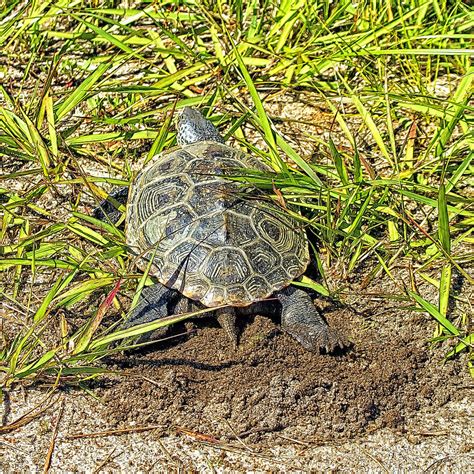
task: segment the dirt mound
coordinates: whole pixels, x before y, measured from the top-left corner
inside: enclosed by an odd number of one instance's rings
[[[321,355],[307,352],[290,337],[280,331],[275,321],[259,316],[243,321],[241,341],[237,350],[232,349],[224,332],[211,321],[198,321],[195,336],[176,340],[147,353],[130,354],[114,360],[114,365],[126,370],[127,376],[110,382],[110,386],[101,389],[106,419],[116,426],[128,426],[132,424],[162,424],[169,427],[178,426],[223,439],[243,438],[257,444],[266,441],[288,443],[288,438],[314,442],[353,438],[381,427],[390,427],[402,431],[413,414],[424,409],[441,406],[459,393],[455,388],[469,383],[462,363],[452,362],[444,366],[437,363],[442,357],[442,352],[432,353],[419,336],[428,336],[428,320],[416,313],[385,308],[384,316],[371,323],[347,309],[338,309],[326,314],[329,323],[348,336],[354,344],[351,350],[337,355]]]

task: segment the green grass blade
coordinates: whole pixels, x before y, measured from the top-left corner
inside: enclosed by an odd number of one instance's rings
[[[411,291],[408,291],[409,295],[418,303],[420,307],[430,314],[448,333],[455,336],[459,336],[460,334],[459,330],[444,316],[442,315],[436,307],[424,299],[419,295]]]
[[[229,36],[229,40],[233,46],[233,50],[241,73],[251,96],[256,109],[260,125],[261,125],[264,132],[265,139],[270,148],[271,164],[276,171],[282,171],[286,168],[283,164],[282,161],[277,152],[276,144],[274,134],[259,94],[239,52],[232,39]]]
[[[441,184],[439,189],[438,200],[438,236],[442,246],[446,253],[449,254],[451,249],[450,230],[448,212],[448,208],[446,198],[445,185]]]
[[[107,63],[99,65],[94,72],[89,75],[67,98],[56,105],[56,121],[59,122],[81,102],[90,94],[92,89],[97,82],[102,79],[105,73],[111,66]]]

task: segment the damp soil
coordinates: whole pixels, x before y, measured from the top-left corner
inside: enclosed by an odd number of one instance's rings
[[[380,302],[359,302],[357,313],[351,308],[327,307],[324,314],[330,325],[342,332],[351,340],[352,346],[347,350],[331,355],[308,352],[289,336],[279,329],[278,322],[258,315],[241,321],[242,333],[238,348],[232,349],[224,332],[212,320],[196,321],[192,335],[157,344],[147,351],[127,354],[110,361],[111,365],[126,374],[111,380],[98,391],[104,403],[102,416],[113,426],[148,425],[153,424],[186,429],[222,440],[245,440],[255,447],[296,442],[319,443],[352,439],[385,427],[403,433],[415,413],[434,411],[448,402],[466,395],[470,381],[463,361],[453,361],[443,366],[440,362],[446,349],[431,351],[426,342],[434,328],[432,322],[420,314],[395,307],[380,306]],[[364,317],[366,311],[378,317]]]

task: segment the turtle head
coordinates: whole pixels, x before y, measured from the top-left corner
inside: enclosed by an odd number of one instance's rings
[[[179,145],[186,145],[197,142],[208,140],[224,143],[224,140],[212,123],[203,116],[198,110],[188,107],[184,107],[178,118],[177,125],[177,132],[178,130],[177,140]]]

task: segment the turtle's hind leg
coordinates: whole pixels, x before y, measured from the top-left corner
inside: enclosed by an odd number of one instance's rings
[[[142,324],[158,320],[173,314],[176,307],[181,299],[184,298],[177,290],[170,289],[159,283],[143,288],[137,305],[132,311],[130,318],[122,325],[121,329],[127,329]],[[137,342],[144,342],[164,337],[168,330],[168,325],[149,333],[141,334]]]
[[[290,286],[278,291],[274,294],[280,302],[282,307],[281,316],[281,322],[282,328],[296,339],[308,350],[317,351],[324,349],[327,353],[332,352],[337,348],[343,348],[346,344],[343,338],[335,331],[328,326],[315,307],[309,295],[303,290]]]

